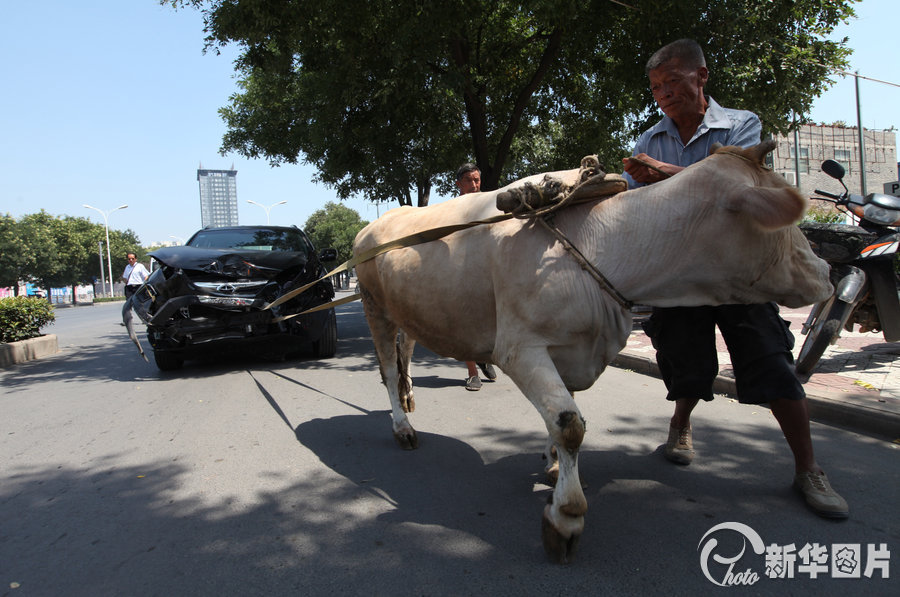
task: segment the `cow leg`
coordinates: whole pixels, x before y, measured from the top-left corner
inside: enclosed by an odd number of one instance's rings
[[[548,485],[555,486],[558,480],[559,474],[559,463],[556,446],[552,438],[548,436],[548,441],[544,452],[543,457],[547,462],[545,469],[546,480]]]
[[[580,414],[575,410],[561,412],[556,424],[563,438],[562,443],[557,443],[558,469],[558,479],[553,492],[543,513],[542,528],[542,537],[545,550],[551,558],[559,563],[568,563],[574,557],[578,542],[583,530],[587,504],[580,482],[578,470],[578,449],[584,437],[585,426]]]
[[[397,339],[397,348],[399,375],[398,389],[401,405],[405,413],[414,412],[415,408],[415,404],[412,380],[410,373],[410,366],[412,355],[415,345],[415,340],[411,338],[400,328]]]
[[[401,447],[409,450],[417,448],[417,435],[407,417],[400,395],[401,374],[398,355],[398,337],[399,327],[388,318],[365,291],[361,289],[364,312],[370,328],[382,378],[390,399],[393,433],[396,440]],[[408,377],[408,363],[403,374],[405,383]],[[404,348],[408,344],[404,340]],[[411,397],[411,389],[407,397]],[[409,346],[409,353],[413,349]]]
[[[572,396],[565,386],[545,349],[535,349],[531,351],[520,351],[515,361],[500,364],[504,371],[536,407],[546,424],[552,445],[555,449],[558,469],[558,478],[553,492],[543,513],[542,532],[545,550],[552,559],[560,563],[567,563],[572,559],[583,529],[587,503],[581,485],[578,470],[578,454],[585,432],[585,424]]]

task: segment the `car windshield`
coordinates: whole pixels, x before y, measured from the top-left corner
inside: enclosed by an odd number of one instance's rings
[[[302,232],[296,229],[248,229],[244,230],[226,229],[210,229],[198,231],[186,245],[199,248],[234,249],[244,250],[310,252],[311,248]]]

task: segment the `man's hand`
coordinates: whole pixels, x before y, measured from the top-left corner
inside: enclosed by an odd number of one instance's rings
[[[641,153],[631,157],[623,158],[624,170],[637,182],[648,184],[654,183],[669,177],[684,169],[683,167],[678,166],[656,160],[645,153]],[[641,161],[654,167],[652,168],[641,163]]]

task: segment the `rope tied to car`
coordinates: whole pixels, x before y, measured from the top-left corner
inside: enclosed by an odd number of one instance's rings
[[[503,213],[487,218],[463,223],[437,227],[405,236],[374,247],[346,261],[318,279],[293,290],[264,306],[263,310],[274,309],[311,288],[326,278],[350,270],[357,265],[395,249],[406,248],[440,239],[451,234],[477,226],[488,225],[512,219],[533,219],[539,222],[555,236],[566,250],[598,283],[616,302],[628,310],[634,304],[621,295],[596,267],[591,264],[552,221],[554,213],[568,206],[604,199],[627,189],[627,184],[621,176],[607,174],[601,170],[596,156],[587,156],[582,159],[578,180],[571,188],[560,180],[547,175],[539,185],[528,183],[501,193],[497,197],[497,206]],[[358,292],[350,296],[317,306],[301,312],[277,317],[274,321],[282,321],[304,314],[331,308],[357,300],[362,297]]]

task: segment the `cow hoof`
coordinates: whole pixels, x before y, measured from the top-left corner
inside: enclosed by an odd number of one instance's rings
[[[567,538],[555,528],[546,511],[545,511],[542,518],[542,538],[545,551],[550,559],[555,563],[560,564],[568,564],[573,562],[580,535],[573,533]]]
[[[393,436],[402,449],[407,450],[413,450],[418,448],[418,440],[416,432],[412,430],[413,431],[401,433],[395,431]]]
[[[415,411],[415,402],[414,398],[411,393],[408,397],[401,397],[401,406],[402,410],[406,413],[411,413]]]

